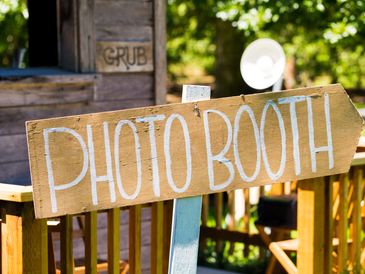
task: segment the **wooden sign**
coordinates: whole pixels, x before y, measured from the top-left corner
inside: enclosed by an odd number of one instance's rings
[[[274,93],[267,93],[233,97],[197,102],[166,105],[43,120],[31,121],[26,124],[36,217],[41,218],[144,203],[149,202],[191,196],[293,180],[317,177],[347,172],[350,166],[362,128],[363,121],[340,85],[300,89]]]
[[[98,72],[146,72],[153,71],[153,51],[152,42],[120,42],[98,41],[97,46],[96,66]]]

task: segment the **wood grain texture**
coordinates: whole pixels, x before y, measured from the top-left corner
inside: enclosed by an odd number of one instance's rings
[[[143,26],[151,26],[153,23],[153,13],[152,2],[148,1],[102,1],[96,0],[95,7],[95,20],[96,28],[99,28],[99,26],[108,25],[120,25]]]
[[[141,225],[142,227],[141,220],[141,209],[142,209],[141,205],[132,206],[129,210],[129,256],[130,272],[136,274],[141,274]]]
[[[33,200],[32,195],[32,186],[22,186],[7,184],[0,183],[0,190],[1,188],[0,196],[0,200],[4,201],[19,202],[30,202]]]
[[[11,184],[23,186],[27,186],[31,185],[31,180],[30,176],[29,163],[28,161],[15,161],[17,162],[4,163],[0,164],[0,182],[4,184]]]
[[[120,210],[119,208],[116,208],[108,210],[108,236],[107,234],[108,240],[108,273],[115,274],[119,274],[120,272],[120,268],[119,264],[120,258],[120,244],[119,246],[120,238]]]
[[[118,100],[145,99],[154,100],[154,93],[153,89],[154,81],[153,75],[149,73],[130,73],[126,74],[104,74],[101,81],[97,81],[96,85],[95,100],[98,101],[113,101]]]
[[[325,267],[325,257],[327,253],[325,250],[325,237],[327,232],[325,228],[325,202],[326,200],[325,183],[323,178],[303,180],[298,183],[298,236],[299,242],[297,260],[298,273],[314,274],[317,273],[327,273]]]
[[[352,239],[361,239],[362,227],[361,203],[363,199],[363,192],[362,188],[364,177],[363,167],[354,167],[354,177],[353,181],[354,189],[353,201],[352,228]],[[352,267],[354,273],[360,273],[362,268],[361,263],[361,240],[355,240],[352,244],[352,250],[353,258],[352,263],[353,269]]]
[[[70,70],[76,72],[79,70],[79,58],[78,37],[79,39],[78,27],[77,0],[63,0],[59,2],[59,12],[58,16],[59,20],[59,42],[59,59],[60,57],[59,63],[62,68]]]
[[[122,25],[96,25],[96,37],[97,41],[125,41],[144,42],[148,42],[153,41],[153,30],[152,26],[144,26]]]
[[[22,215],[22,225],[23,237],[22,242],[23,246],[24,266],[23,273],[40,273],[44,274],[48,273],[48,238],[47,219],[36,220],[34,216],[34,210],[32,202],[28,202],[23,204]]]
[[[85,273],[92,274],[97,274],[97,251],[98,247],[97,242],[97,211],[92,211],[94,212],[90,212],[86,213],[85,218],[85,237],[84,235],[85,243]]]
[[[105,102],[94,101],[85,103],[62,104],[38,106],[3,108],[0,112],[0,135],[9,135],[24,134],[25,130],[24,123],[29,120],[50,118],[55,117],[74,115],[104,111],[118,110],[122,109],[152,105],[154,102],[150,99],[130,99],[126,100],[117,100]]]
[[[98,41],[96,45],[96,67],[97,71],[101,73],[122,72],[150,72],[154,70],[153,55],[153,46],[152,42],[137,42],[115,41]]]
[[[21,161],[27,161],[28,157],[27,151],[27,147],[26,136],[22,134],[18,134],[20,135],[10,135],[0,136],[0,152],[1,150],[0,159],[0,164],[5,163],[9,163]]]
[[[61,237],[61,273],[73,273],[74,269],[73,243],[73,227],[72,216],[68,215],[61,217],[61,221],[60,225],[61,229],[60,233]]]
[[[348,271],[348,212],[349,204],[348,206],[349,188],[349,174],[341,174],[340,178],[339,199],[339,208],[338,235],[339,244],[338,249],[338,269],[339,273],[344,273]]]
[[[156,0],[152,3],[154,3],[154,65],[155,71],[155,101],[157,105],[166,103],[167,83],[167,70],[166,47],[166,1],[160,1]]]
[[[164,237],[164,222],[167,220],[164,220],[164,202],[152,203],[151,233],[151,274],[163,274],[163,263]]]
[[[92,100],[94,91],[94,82],[61,82],[63,83],[55,82],[54,83],[46,82],[44,83],[0,83],[0,108],[5,107],[27,106],[38,105],[47,105],[65,103],[71,103],[86,102]]]
[[[96,41],[95,32],[95,26],[94,22],[95,20],[94,16],[95,6],[95,0],[79,0],[77,4],[78,4],[78,33],[79,37],[78,41],[79,63],[79,71],[83,73],[95,72],[95,51],[96,53],[95,45]]]
[[[29,149],[37,217],[53,216],[118,206],[124,206],[174,198],[179,198],[285,181],[342,173],[348,171],[355,151],[362,126],[362,120],[340,85],[325,87],[301,89],[275,93],[267,93],[218,99],[193,103],[176,104],[62,118],[33,121],[27,123]],[[111,146],[115,145],[117,153],[110,153],[111,161],[110,167],[114,170],[115,159],[120,162],[123,185],[127,192],[122,195],[123,190],[115,184],[116,201],[110,204],[110,195],[109,184],[98,184],[98,205],[92,204],[89,174],[87,168],[79,183],[73,187],[56,193],[59,204],[58,211],[52,213],[44,144],[43,130],[47,128],[65,127],[75,131],[87,143],[87,134],[86,125],[91,125],[94,147],[94,155],[98,162],[97,173],[105,174],[106,170],[103,121],[108,123],[109,139]],[[328,152],[311,153],[308,139],[310,135],[307,108],[307,102],[297,103],[298,124],[301,171],[297,176],[293,156],[293,139],[291,135],[290,109],[288,104],[280,104],[276,105],[281,114],[284,133],[280,134],[275,113],[266,116],[265,127],[261,126],[261,137],[270,133],[270,138],[263,139],[265,144],[255,141],[250,120],[245,114],[240,123],[240,130],[236,124],[237,137],[236,159],[234,155],[234,147],[227,131],[228,125],[233,124],[238,110],[249,106],[256,117],[260,117],[264,108],[280,99],[300,95],[310,99],[314,108],[313,117],[316,148],[329,142],[326,132],[324,109],[324,97],[331,102],[327,109],[330,114],[333,150],[333,166],[331,166]],[[83,153],[77,138],[63,134],[50,133],[55,136],[50,139],[50,155],[52,155],[53,169],[57,184],[70,182],[80,174],[83,164]],[[177,121],[172,125],[171,117],[178,113],[186,123],[192,152],[191,162],[186,160],[186,145],[181,145],[181,138],[185,139],[181,124]],[[165,132],[167,118],[171,121],[171,132],[170,155],[182,155],[182,157],[171,157],[171,169],[166,169]],[[238,164],[239,156],[241,165],[250,176],[257,168],[258,172],[253,182],[246,182],[236,170]],[[252,159],[259,147],[263,147],[267,163],[256,166]],[[226,147],[225,155],[220,165],[207,154],[207,139],[211,142],[211,154],[217,155]],[[114,140],[115,130],[118,122],[130,124],[115,135],[129,145],[120,147]],[[140,156],[140,167],[136,163],[135,138],[131,127],[135,127],[138,136]],[[144,122],[143,117],[160,117],[155,115],[164,115],[161,121],[156,121],[152,130],[149,123]],[[63,203],[62,200],[76,195],[81,191],[86,194],[77,199],[78,203]],[[183,187],[187,176],[187,167],[191,164],[191,178],[185,191],[175,190]],[[151,133],[155,134],[156,152],[153,151],[150,140]],[[277,171],[280,165],[282,170],[280,176],[269,175],[269,171]],[[220,115],[208,111],[212,109],[226,114],[226,123]],[[126,199],[136,191],[137,175],[141,177],[135,197]],[[156,178],[157,166],[160,179],[157,183],[152,183]],[[156,160],[151,160],[151,153],[156,153]],[[316,162],[310,158],[315,155]],[[227,167],[229,161],[232,171]],[[160,196],[156,193],[160,187]],[[340,107],[344,112],[337,112]],[[244,126],[245,119],[248,131]],[[225,181],[230,183],[222,186]],[[283,142],[282,149],[278,149]]]
[[[2,265],[2,273],[12,274],[31,273],[48,273],[48,262],[47,239],[47,229],[46,220],[35,220],[32,202],[23,204],[8,202],[9,203],[3,203],[2,221],[1,225]]]

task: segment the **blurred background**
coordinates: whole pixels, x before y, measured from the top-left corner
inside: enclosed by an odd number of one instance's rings
[[[342,83],[360,108],[365,106],[365,1],[322,0],[227,0],[223,1],[207,0],[167,0],[167,26],[168,102],[179,102],[183,84],[200,84],[212,86],[214,98],[255,92],[243,82],[239,69],[241,56],[245,48],[255,39],[267,37],[278,41],[284,48],[287,63],[284,78],[283,89],[335,83]],[[27,52],[32,43],[28,37],[29,16],[26,0],[0,0],[0,68],[26,68],[35,60],[29,60]],[[201,253],[198,263],[248,273],[263,273],[268,260],[261,248],[237,242],[233,245],[207,240]],[[227,198],[221,195],[213,202],[222,206],[208,207],[204,226],[226,229],[233,220],[228,213]],[[236,224],[230,225],[235,228],[244,226],[244,231],[248,233],[257,232],[254,223],[257,218],[257,207],[249,205],[249,196],[245,191],[246,213]],[[54,39],[51,37],[44,37],[41,39]]]
[[[292,1],[282,0],[273,1],[261,0],[229,0],[225,1],[203,0],[168,0],[167,11],[167,26],[168,40],[167,45],[169,88],[171,92],[179,92],[182,83],[214,85],[214,96],[224,96],[250,92],[249,88],[245,87],[239,72],[239,63],[242,52],[249,43],[258,38],[268,37],[278,41],[284,48],[287,59],[284,88],[291,88],[340,82],[346,89],[360,89],[365,86],[365,60],[363,40],[365,36],[365,1],[355,1],[333,0],[329,1],[313,0]],[[0,67],[11,67],[17,64],[21,67],[28,67],[27,50],[29,44],[27,26],[28,14],[26,0],[1,0],[0,5]],[[20,64],[16,63],[22,56]]]

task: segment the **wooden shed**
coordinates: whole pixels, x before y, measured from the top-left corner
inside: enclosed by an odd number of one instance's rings
[[[130,108],[164,103],[166,91],[165,20],[166,1],[138,0],[28,0],[29,18],[29,69],[0,69],[0,182],[22,185],[30,185],[30,180],[24,122],[28,120]]]

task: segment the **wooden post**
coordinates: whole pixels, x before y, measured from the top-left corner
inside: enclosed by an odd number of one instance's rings
[[[137,274],[141,274],[141,219],[142,205],[131,206],[129,213],[129,255],[130,273]]]
[[[164,224],[164,202],[158,202],[152,204],[151,236],[151,274],[159,274],[163,273],[163,263],[162,265],[163,258],[164,232],[163,228]]]
[[[352,234],[354,239],[352,244],[353,258],[353,269],[354,273],[361,273],[361,232],[362,234],[361,225],[362,225],[361,220],[361,203],[363,195],[362,191],[363,173],[363,167],[355,167],[353,185],[354,183],[354,190],[353,201],[354,205],[353,216],[353,225],[352,230],[353,228]]]
[[[86,273],[91,274],[96,274],[97,272],[97,211],[93,211],[91,212],[86,213],[85,218],[85,269]]]
[[[119,263],[120,257],[120,209],[118,208],[115,208],[108,210],[108,246],[108,273],[113,274],[121,273],[120,272],[120,261]]]
[[[174,204],[172,220],[171,242],[170,249],[169,268],[168,273],[185,274],[191,274],[196,273],[197,265],[198,250],[200,229],[200,225],[202,202],[202,196],[191,197],[179,199],[175,199]],[[206,100],[210,99],[210,87],[194,86],[185,85],[183,88],[182,102],[186,102]]]
[[[298,188],[298,232],[299,244],[297,261],[298,273],[312,274],[329,273],[329,269],[326,265],[326,257],[331,256],[328,240],[327,236],[329,232],[327,219],[333,216],[326,209],[326,202],[331,198],[327,192],[326,182],[322,176],[321,178],[317,178],[300,181]]]
[[[74,268],[73,251],[73,229],[72,216],[70,215],[66,215],[61,217],[61,269],[61,273],[67,273],[65,274],[73,273]]]
[[[22,203],[6,202],[6,203],[3,209],[1,228],[2,233],[1,236],[2,252],[1,256],[2,264],[2,274],[39,273],[48,273],[48,252],[47,225],[46,220],[35,220],[34,215],[33,202]]]

